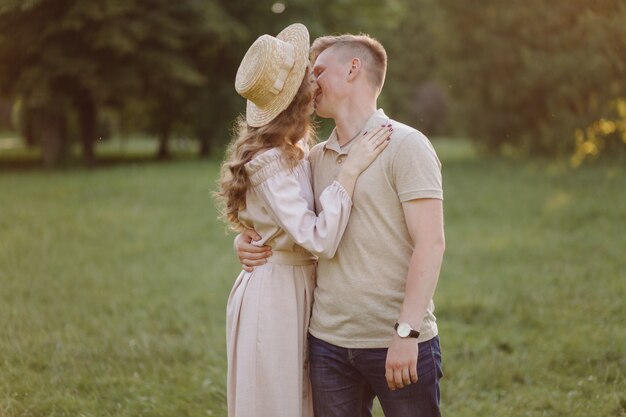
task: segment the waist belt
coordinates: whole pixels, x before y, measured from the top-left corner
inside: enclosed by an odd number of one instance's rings
[[[272,257],[267,258],[267,262],[282,265],[304,266],[312,264],[317,261],[317,257],[311,253],[305,252],[276,251],[275,251],[272,251]]]

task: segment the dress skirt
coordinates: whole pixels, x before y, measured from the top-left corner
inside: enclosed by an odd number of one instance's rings
[[[227,309],[227,342],[228,364],[227,387],[228,417],[313,417],[311,391],[308,369],[307,335],[315,285],[315,257],[307,253],[286,252],[280,253],[275,252],[266,264],[255,268],[251,273],[243,272],[238,276],[228,300]]]

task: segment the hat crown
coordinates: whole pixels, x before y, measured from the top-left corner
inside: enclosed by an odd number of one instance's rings
[[[294,47],[289,43],[269,35],[261,35],[249,48],[240,65],[236,75],[235,84],[236,91],[242,96],[261,108],[271,102],[282,89],[289,73],[295,64]]]
[[[250,47],[246,53],[238,69],[235,81],[235,89],[242,96],[247,99],[246,108],[246,123],[253,128],[263,126],[275,119],[281,112],[287,109],[299,90],[307,70],[309,47],[309,34],[307,28],[298,22],[288,26],[275,36],[265,35],[260,36]]]

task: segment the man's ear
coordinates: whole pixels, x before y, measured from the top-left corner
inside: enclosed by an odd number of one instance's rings
[[[354,80],[360,71],[361,69],[361,62],[359,58],[352,58],[351,63],[348,75],[348,81],[350,81]]]

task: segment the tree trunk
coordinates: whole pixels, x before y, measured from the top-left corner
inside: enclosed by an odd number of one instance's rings
[[[36,147],[40,141],[40,138],[38,138],[35,127],[35,122],[33,119],[34,116],[33,111],[25,106],[23,106],[21,120],[21,126],[22,134],[24,138],[26,146],[31,149]]]
[[[199,157],[203,159],[204,159],[209,157],[211,152],[211,141],[209,137],[207,136],[203,136],[198,140],[200,140]]]
[[[157,159],[161,160],[165,160],[170,158],[169,142],[170,134],[171,130],[169,126],[164,126],[160,129],[159,136],[159,146],[157,154]]]
[[[42,144],[43,162],[46,167],[55,167],[60,165],[65,161],[67,154],[66,126],[64,116],[55,111],[47,110],[37,110],[38,115],[37,120],[39,128]]]
[[[12,121],[12,104],[10,101],[0,98],[0,130],[13,130]]]
[[[82,96],[76,103],[79,118],[80,132],[84,163],[88,166],[93,166],[95,163],[95,154],[94,149],[95,147],[96,133],[97,111],[96,106],[91,96],[87,93]]]

